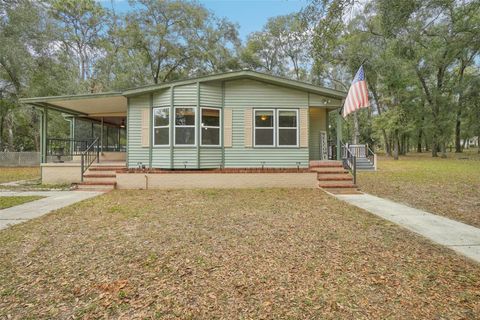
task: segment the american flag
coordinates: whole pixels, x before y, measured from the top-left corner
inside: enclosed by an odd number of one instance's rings
[[[359,109],[369,107],[368,93],[366,81],[363,66],[360,66],[354,78],[350,88],[343,107],[342,114],[344,118],[349,114],[354,112]]]

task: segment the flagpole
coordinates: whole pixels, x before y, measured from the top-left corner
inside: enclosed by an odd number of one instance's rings
[[[343,116],[343,110],[345,106],[346,99],[343,99],[342,105],[337,116],[337,160],[340,160],[341,154],[341,149],[343,130],[343,125],[342,118],[345,122],[346,120]],[[360,65],[361,68],[364,64],[368,59],[369,58],[364,58]],[[357,125],[354,129],[358,129],[358,116],[356,119]],[[355,136],[357,136],[357,132],[354,132]],[[362,71],[365,73],[365,70]]]

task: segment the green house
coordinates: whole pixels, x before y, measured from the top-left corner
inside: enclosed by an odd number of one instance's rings
[[[335,151],[329,150],[328,117],[337,116],[346,92],[325,88],[307,83],[251,71],[237,71],[141,87],[119,92],[68,96],[44,97],[23,99],[24,103],[31,105],[43,111],[42,132],[42,163],[52,162],[66,166],[84,153],[83,167],[87,167],[92,159],[97,157],[96,161],[124,161],[127,168],[190,169],[247,168],[308,168],[310,161],[329,159]],[[71,121],[71,137],[63,140],[56,137],[47,137],[47,115],[50,110],[57,110],[67,115],[66,120]],[[89,146],[99,155],[86,158],[85,151]]]

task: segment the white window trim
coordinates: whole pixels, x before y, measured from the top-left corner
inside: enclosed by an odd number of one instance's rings
[[[276,122],[276,129],[277,133],[276,135],[277,139],[276,144],[278,148],[298,148],[299,146],[299,110],[297,109],[277,109]],[[279,126],[279,122],[280,116],[279,115],[281,111],[292,111],[296,112],[296,127],[281,127]],[[279,140],[279,135],[280,129],[283,129],[296,130],[296,144],[294,145],[280,145]]]
[[[199,117],[200,123],[200,146],[205,147],[218,147],[222,146],[222,133],[221,129],[222,125],[222,112],[221,108],[209,107],[201,107],[200,110],[200,119]],[[217,110],[219,113],[219,126],[204,126],[202,122],[203,110]],[[219,144],[203,144],[202,131],[203,128],[207,128],[219,129]]]
[[[152,108],[152,142],[153,140],[152,146],[157,147],[169,147],[170,145],[170,126],[171,122],[170,107],[168,106],[163,106],[161,107],[156,107]],[[158,109],[168,109],[169,111],[168,122],[170,123],[166,126],[155,126],[155,110],[157,110]],[[168,136],[169,134],[168,140],[168,144],[155,144],[155,129],[157,129],[158,128],[168,128]]]
[[[197,116],[197,107],[193,106],[175,106],[174,108],[173,121],[174,121],[173,126],[173,142],[175,147],[196,147],[197,145],[197,131],[196,126],[198,114]],[[184,108],[189,108],[194,110],[195,120],[195,124],[193,125],[177,125],[176,122],[176,110],[179,109],[186,109]],[[179,128],[194,128],[194,144],[177,144],[176,141],[176,130],[177,126]]]
[[[276,146],[276,113],[275,109],[254,109],[252,110],[253,114],[252,120],[253,124],[253,143],[254,147],[269,148],[275,148]],[[256,112],[258,111],[271,111],[274,118],[273,121],[273,127],[259,127],[258,129],[260,130],[265,129],[269,129],[269,130],[273,129],[273,144],[271,145],[260,145],[256,144],[256,129],[257,131],[256,122]]]

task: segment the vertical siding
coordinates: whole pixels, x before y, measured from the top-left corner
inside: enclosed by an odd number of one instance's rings
[[[200,102],[201,106],[222,107],[222,87],[220,82],[216,82],[218,83],[201,83],[200,86]]]
[[[197,84],[195,83],[196,84],[192,84],[180,86],[175,87],[174,92],[174,102],[175,106],[196,106],[197,104]]]
[[[326,122],[326,112],[327,110],[323,108],[311,107],[309,110],[309,119],[310,123],[309,127],[310,127],[309,133],[310,159],[313,160],[320,160],[320,131],[327,131]]]
[[[137,163],[141,161],[144,165],[148,165],[149,157],[149,152],[147,148],[141,146],[141,130],[142,110],[149,107],[149,94],[130,98],[129,109],[128,115],[129,115],[127,132],[128,134],[127,153],[128,159],[128,164],[129,168],[133,168],[137,167]]]
[[[170,90],[169,88],[167,89],[163,89],[154,93],[153,96],[153,105],[156,106],[169,106],[170,104]]]

